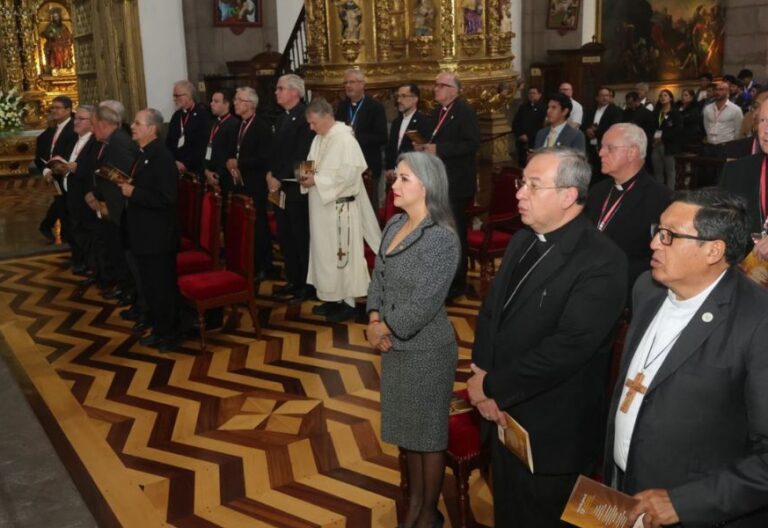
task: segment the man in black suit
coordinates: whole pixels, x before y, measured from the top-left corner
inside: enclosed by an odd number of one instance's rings
[[[406,132],[411,131],[417,132],[426,140],[431,132],[431,125],[427,116],[418,110],[418,106],[420,99],[420,89],[415,83],[404,83],[397,88],[396,97],[399,114],[391,124],[388,141],[385,152],[385,167],[387,180],[391,182],[394,178],[394,171],[399,153],[415,150],[413,142]]]
[[[647,136],[648,148],[646,155],[646,168],[651,172],[650,160],[650,156],[653,137],[658,124],[652,112],[641,104],[641,100],[637,92],[628,92],[625,97],[625,107],[622,117],[622,122],[632,123],[643,129]]]
[[[237,143],[237,136],[241,119],[232,112],[233,98],[231,90],[223,89],[212,93],[210,107],[215,118],[211,123],[207,136],[208,140],[204,156],[204,172],[206,180],[209,184],[220,187],[222,197],[222,202],[226,205],[227,197],[233,186],[232,178],[226,168],[226,161],[234,156]]]
[[[539,149],[547,147],[569,147],[585,152],[586,142],[584,135],[580,129],[570,125],[569,118],[572,107],[572,100],[561,92],[549,97],[547,104],[547,126],[537,131],[534,143],[534,149]]]
[[[616,245],[596,229],[582,213],[592,171],[583,152],[567,148],[553,148],[540,151],[528,161],[517,195],[522,222],[530,228],[517,231],[506,250],[500,269],[481,308],[476,326],[472,358],[474,375],[467,382],[470,399],[486,420],[483,429],[492,451],[495,526],[518,526],[544,528],[564,526],[559,519],[578,474],[593,474],[601,449],[604,418],[603,409],[613,328],[625,304],[627,272],[626,257]],[[533,475],[498,439],[496,425],[507,426],[502,410],[507,412],[529,432],[535,468]]]
[[[630,514],[629,524],[644,513],[643,526],[719,526],[753,528],[768,526],[768,405],[768,354],[764,353],[768,337],[768,293],[735,269],[745,254],[750,229],[743,199],[716,187],[678,193],[663,214],[654,234],[652,270],[639,278],[633,292],[634,317],[628,333],[610,410],[605,455],[606,477],[612,486],[640,500]]]
[[[271,193],[281,191],[285,193],[285,208],[273,207],[278,225],[278,236],[283,252],[287,284],[274,292],[277,296],[298,301],[305,300],[313,295],[313,288],[306,283],[309,263],[309,216],[307,194],[301,194],[296,171],[298,163],[306,160],[313,139],[316,135],[310,129],[305,116],[306,107],[302,101],[305,96],[305,86],[302,78],[294,74],[286,74],[279,78],[275,92],[277,103],[285,110],[276,121],[272,153],[270,159],[270,169],[266,176],[267,185]]]
[[[445,164],[449,186],[449,196],[458,234],[462,247],[462,254],[455,278],[449,292],[449,299],[465,293],[467,268],[466,208],[473,202],[476,190],[476,154],[480,144],[479,127],[475,110],[463,99],[459,96],[461,88],[459,76],[452,72],[442,72],[437,76],[434,89],[435,99],[439,106],[433,110],[430,120],[433,127],[427,144],[415,146],[415,150],[428,152],[437,155]]]
[[[196,90],[194,84],[187,80],[181,80],[173,84],[173,98],[176,109],[169,122],[165,144],[173,155],[179,172],[189,171],[201,176],[204,168],[204,156],[209,138],[210,124],[212,120],[210,112],[203,103],[196,103]]]
[[[516,141],[516,147],[519,167],[525,167],[528,157],[528,152],[532,147],[536,134],[544,125],[544,121],[546,116],[546,105],[543,100],[540,88],[536,86],[530,86],[527,93],[528,100],[519,106],[512,123],[512,128]]]
[[[371,201],[375,212],[379,207],[379,185],[382,168],[382,147],[387,143],[387,132],[385,111],[383,105],[365,93],[365,75],[360,69],[348,69],[344,76],[344,87],[346,98],[339,103],[335,116],[337,121],[343,122],[352,128],[365,158],[372,181]]]
[[[586,117],[581,128],[586,138],[587,142],[586,150],[588,158],[593,169],[593,176],[592,185],[605,178],[600,171],[600,158],[598,154],[602,143],[603,134],[613,125],[622,121],[622,111],[615,104],[611,103],[612,95],[611,89],[605,86],[599,86],[595,99],[597,106],[586,113]]]
[[[53,231],[56,221],[60,220],[62,240],[68,241],[68,219],[65,196],[66,190],[63,184],[63,175],[54,174],[46,165],[51,158],[57,157],[64,160],[68,159],[77,140],[77,134],[74,130],[74,122],[72,118],[72,100],[66,96],[57,96],[52,101],[49,111],[49,127],[38,136],[36,143],[36,153],[35,164],[49,183],[54,183],[57,188],[57,194],[49,207],[45,216],[39,226],[39,230],[51,243],[55,241]]]
[[[158,138],[158,130],[163,126],[163,117],[157,110],[149,108],[138,112],[131,126],[132,136],[140,149],[133,172],[133,182],[120,184],[121,193],[127,198],[127,233],[130,249],[136,260],[142,286],[153,324],[153,333],[141,339],[141,344],[166,351],[176,348],[179,343],[179,296],[176,271],[176,257],[180,244],[180,236],[177,219],[177,192],[178,172],[172,155]]]
[[[719,180],[719,186],[731,192],[740,196],[746,201],[750,232],[755,234],[764,233],[768,230],[768,194],[762,190],[768,188],[768,159],[764,153],[768,151],[768,99],[760,105],[758,112],[757,141],[759,142],[759,152],[749,156],[726,163]],[[768,260],[768,236],[763,236],[755,245],[756,254],[763,260]]]
[[[266,174],[269,169],[269,160],[271,155],[272,135],[269,126],[256,113],[259,99],[255,90],[250,87],[237,88],[235,99],[235,110],[242,120],[238,129],[236,145],[233,158],[227,160],[226,166],[235,183],[234,192],[242,192],[253,199],[256,212],[255,235],[255,272],[258,281],[277,277],[273,267],[271,236],[268,225],[267,210],[267,190]]]
[[[628,259],[628,285],[629,291],[639,275],[650,268],[651,251],[649,246],[651,239],[650,231],[652,223],[658,223],[660,215],[671,201],[671,190],[653,177],[644,169],[647,139],[643,130],[631,123],[619,123],[614,125],[604,134],[600,150],[601,172],[611,177],[592,186],[586,203],[585,212],[591,221],[623,250]]]

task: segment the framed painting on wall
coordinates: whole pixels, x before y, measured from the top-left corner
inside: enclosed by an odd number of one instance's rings
[[[577,29],[578,23],[578,18],[580,6],[580,0],[549,0],[549,4],[547,16],[547,28],[565,31],[573,30]]]
[[[717,76],[722,74],[725,15],[725,0],[601,0],[598,16],[600,39],[605,47],[604,61],[607,84],[623,84],[643,81],[652,82],[671,82],[698,78],[700,73],[707,72]]]
[[[214,18],[213,26],[224,27],[258,27],[262,26],[262,0],[213,0]]]

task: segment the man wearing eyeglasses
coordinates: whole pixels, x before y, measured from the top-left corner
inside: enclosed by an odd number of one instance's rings
[[[755,528],[768,526],[768,377],[768,292],[748,280],[735,266],[744,256],[749,234],[749,223],[744,200],[721,189],[706,188],[678,193],[653,230],[651,271],[640,276],[633,291],[634,318],[630,327],[610,408],[604,464],[606,480],[614,487],[640,501],[630,514],[630,525],[643,513],[643,527],[676,526],[717,526]]]
[[[476,191],[476,154],[480,144],[479,127],[475,110],[460,96],[461,86],[458,74],[451,72],[442,72],[436,78],[434,90],[435,102],[439,104],[430,115],[432,129],[426,144],[415,146],[415,150],[428,152],[436,155],[444,162],[449,182],[449,198],[462,248],[462,254],[456,275],[449,291],[449,299],[462,295],[466,289],[467,260],[466,217],[465,210],[473,202]]]
[[[496,526],[561,527],[560,517],[578,474],[594,474],[603,442],[604,402],[613,329],[626,301],[627,259],[619,248],[592,225],[582,212],[592,171],[582,150],[558,148],[541,150],[530,159],[516,187],[522,222],[529,227],[514,234],[477,319],[472,358],[474,375],[467,382],[470,399],[485,419],[483,431],[492,448],[494,515]],[[533,474],[498,439],[497,426],[507,427],[504,410],[529,432],[535,470]]]
[[[419,110],[420,92],[419,87],[414,83],[405,83],[397,88],[396,101],[399,114],[391,124],[385,155],[385,167],[387,179],[393,181],[396,161],[400,153],[414,150],[414,144],[409,134],[415,135],[415,140],[426,139],[431,132],[428,117]]]
[[[671,200],[671,190],[651,176],[644,168],[647,149],[647,136],[639,126],[629,123],[620,123],[612,125],[605,133],[599,150],[600,170],[611,178],[596,183],[590,190],[585,209],[586,216],[622,249],[628,258],[628,285],[629,291],[639,275],[650,268],[651,251],[649,247],[649,230],[652,223],[658,222],[659,217]]]
[[[179,172],[190,171],[203,178],[204,162],[209,131],[211,126],[212,116],[204,104],[196,102],[197,92],[193,83],[187,80],[181,80],[173,84],[173,99],[176,110],[170,119],[165,144],[174,156]]]

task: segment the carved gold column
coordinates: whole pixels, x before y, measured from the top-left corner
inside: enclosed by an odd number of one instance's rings
[[[39,75],[37,60],[37,47],[39,39],[36,29],[36,18],[34,10],[25,2],[20,6],[20,24],[22,51],[22,55],[24,82],[24,86],[27,91],[38,91],[37,82]]]
[[[326,36],[327,28],[326,8],[324,0],[308,0],[305,4],[308,23],[307,44],[307,52],[309,61],[314,64],[324,64],[328,59],[328,41]]]
[[[455,26],[454,21],[454,13],[456,8],[454,0],[441,0],[441,13],[440,24],[438,33],[440,37],[442,53],[442,59],[444,60],[453,58],[455,54],[456,42]]]
[[[0,0],[0,41],[2,41],[2,71],[0,71],[0,88],[7,90],[15,88],[19,94],[23,91],[23,74],[20,59],[20,50],[18,38],[17,18],[13,0]]]

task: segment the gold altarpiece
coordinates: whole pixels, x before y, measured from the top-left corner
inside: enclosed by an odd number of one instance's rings
[[[333,101],[341,95],[341,81],[345,70],[353,66],[365,71],[367,93],[382,101],[391,97],[392,89],[405,80],[420,85],[425,108],[434,106],[433,87],[436,74],[442,71],[453,71],[459,74],[462,84],[462,95],[477,109],[483,139],[497,138],[483,143],[480,155],[482,160],[495,162],[509,160],[509,124],[504,111],[516,87],[517,75],[513,70],[510,0],[304,0],[308,29],[306,80],[309,88]]]
[[[27,165],[34,157],[35,137],[46,124],[47,111],[52,99],[59,95],[68,95],[75,104],[94,104],[103,99],[115,99],[123,101],[128,117],[146,105],[137,0],[0,0],[0,86],[4,91],[13,88],[23,95],[25,131],[0,139],[0,175],[23,175],[27,173]]]

